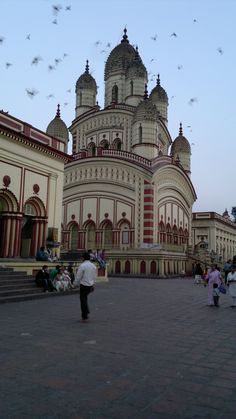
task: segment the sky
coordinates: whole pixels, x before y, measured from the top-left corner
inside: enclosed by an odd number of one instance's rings
[[[61,108],[61,117],[69,128],[75,116],[75,84],[80,75],[84,72],[87,58],[89,61],[90,71],[99,86],[97,99],[100,106],[104,107],[104,66],[110,52],[121,41],[125,26],[130,43],[138,46],[140,55],[149,73],[148,92],[155,88],[157,75],[159,72],[162,87],[166,90],[169,99],[168,116],[168,127],[173,141],[178,135],[180,121],[183,126],[183,133],[191,144],[191,178],[198,198],[193,207],[193,211],[212,211],[222,214],[227,207],[230,215],[232,207],[236,205],[236,194],[232,192],[235,176],[236,134],[236,86],[235,82],[236,56],[235,46],[236,32],[235,18],[236,14],[236,0],[50,0],[0,0],[0,109],[44,131],[55,116],[58,102]]]

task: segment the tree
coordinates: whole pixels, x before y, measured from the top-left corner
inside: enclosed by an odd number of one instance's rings
[[[231,213],[234,219],[235,220],[233,220],[235,224],[236,222],[236,206],[234,207],[232,207],[232,209]]]

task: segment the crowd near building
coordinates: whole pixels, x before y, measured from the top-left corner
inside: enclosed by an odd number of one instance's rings
[[[97,100],[97,82],[90,73],[88,60],[85,65],[85,71],[77,80],[75,90],[75,116],[69,129],[61,118],[59,105],[55,117],[49,124],[45,133],[3,111],[0,112],[0,180],[2,184],[0,191],[0,258],[34,257],[38,248],[49,242],[57,253],[75,254],[86,249],[105,249],[109,263],[109,272],[165,275],[186,272],[189,268],[189,250],[203,241],[207,243],[208,248],[220,253],[226,259],[235,253],[235,241],[236,233],[234,223],[226,217],[213,213],[192,213],[192,207],[197,198],[191,179],[191,148],[180,123],[176,137],[172,140],[168,127],[168,96],[158,75],[155,87],[148,93],[148,73],[138,49],[131,45],[125,28],[122,40],[111,52],[105,64],[104,89],[104,108],[99,107]],[[69,130],[72,136],[72,154],[68,155]]]

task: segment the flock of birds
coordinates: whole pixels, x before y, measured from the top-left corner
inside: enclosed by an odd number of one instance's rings
[[[53,19],[51,23],[54,25],[58,25],[58,17],[62,10],[66,12],[71,12],[71,4],[64,7],[59,4],[57,5],[52,5],[52,9]],[[100,54],[107,54],[111,51],[112,46],[111,42],[107,42],[103,44],[102,40],[98,40],[94,42],[94,46],[99,50]],[[59,65],[69,54],[65,52],[62,57],[54,58],[54,62],[47,65],[47,67],[49,72],[55,71]],[[29,98],[33,99],[39,92],[36,88],[25,88],[26,93]],[[32,58],[31,63],[32,66],[38,66],[44,59],[39,55],[37,55]],[[198,101],[197,97],[193,97],[189,99],[188,104],[191,106]],[[13,66],[14,63],[6,61],[5,66],[6,70]],[[152,82],[157,75],[150,72],[147,74]],[[149,38],[154,42],[157,42],[158,36],[156,33]],[[178,34],[176,32],[172,32],[170,35],[171,38],[178,38]],[[46,97],[48,99],[56,98],[53,93],[49,93]],[[5,41],[5,37],[0,35],[0,47]],[[218,46],[217,51],[221,56],[224,52],[222,48]],[[26,41],[31,41],[31,33],[28,33],[25,38]],[[177,68],[179,71],[183,70],[183,65],[178,63]],[[193,23],[196,24],[197,23],[197,19],[193,19]],[[71,93],[71,89],[67,89],[66,93]],[[64,102],[64,106],[68,106],[69,102]],[[154,62],[155,58],[151,58],[150,63]],[[190,125],[186,128],[191,129]],[[175,96],[171,96],[172,100]]]

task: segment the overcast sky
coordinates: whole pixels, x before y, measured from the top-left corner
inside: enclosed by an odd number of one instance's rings
[[[86,59],[89,60],[90,69],[99,87],[98,100],[100,107],[104,106],[104,64],[110,52],[121,40],[126,25],[130,44],[138,45],[140,54],[149,73],[149,93],[156,83],[156,74],[160,73],[161,83],[169,96],[168,125],[173,141],[178,134],[179,125],[182,121],[184,134],[190,142],[192,151],[192,179],[198,198],[194,206],[193,211],[214,211],[222,214],[226,207],[231,214],[231,207],[236,205],[235,180],[236,137],[235,76],[236,69],[235,34],[236,1],[231,0],[59,0],[0,0],[0,108],[14,116],[44,131],[56,113],[57,103],[61,104],[61,117],[69,127],[75,115],[75,85],[78,78],[84,71]],[[36,93],[32,99],[28,93],[32,91]],[[53,5],[59,10],[54,12]]]

